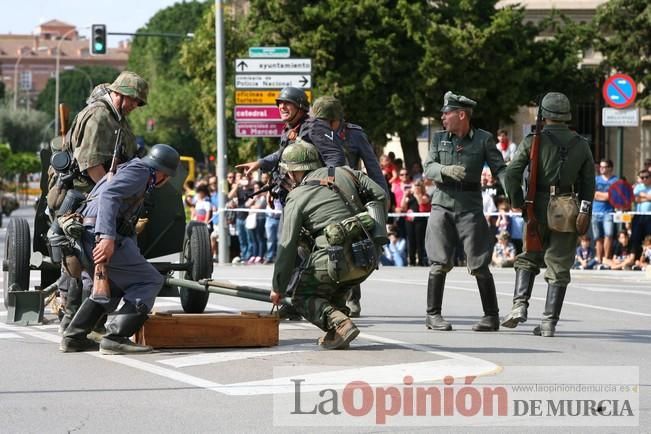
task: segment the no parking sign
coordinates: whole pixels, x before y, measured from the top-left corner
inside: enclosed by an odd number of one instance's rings
[[[634,81],[628,74],[615,74],[607,79],[602,89],[604,99],[610,107],[621,109],[629,106],[635,102],[637,91],[636,83]]]

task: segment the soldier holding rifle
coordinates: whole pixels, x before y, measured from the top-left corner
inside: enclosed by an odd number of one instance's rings
[[[129,339],[144,324],[164,281],[162,275],[147,261],[139,250],[135,234],[135,224],[146,193],[161,186],[175,175],[179,161],[179,153],[169,145],[157,144],[150,151],[146,157],[133,159],[119,167],[114,177],[104,176],[90,192],[86,203],[81,210],[84,228],[81,241],[85,255],[95,264],[95,275],[99,271],[103,276],[95,276],[95,284],[91,297],[85,300],[64,333],[60,348],[61,352],[73,352],[93,350],[97,348],[97,344],[86,337],[101,316],[114,310],[122,298],[125,302],[107,327],[107,334],[101,339],[99,349],[104,354],[142,353],[151,351],[150,347],[137,345]],[[86,271],[90,274],[92,265]]]
[[[502,181],[506,165],[491,133],[471,126],[470,119],[476,102],[466,97],[448,91],[444,97],[441,119],[445,130],[434,134],[424,166],[424,174],[436,182],[437,188],[432,197],[432,207],[426,231],[426,253],[432,263],[428,281],[426,327],[435,330],[452,330],[451,325],[440,315],[446,275],[454,266],[455,250],[459,244],[463,245],[469,272],[476,278],[484,314],[481,320],[473,326],[473,331],[495,331],[499,329],[498,307],[494,280],[489,268],[492,254],[490,230],[484,215],[480,181],[484,164],[488,164],[493,175]]]
[[[594,166],[592,153],[586,140],[568,128],[566,122],[571,120],[570,100],[562,93],[550,92],[544,96],[540,105],[535,133],[526,137],[520,146],[506,172],[505,190],[514,208],[523,208],[523,216],[526,222],[523,253],[517,256],[514,266],[516,273],[513,306],[511,313],[502,321],[502,326],[512,328],[527,320],[527,310],[535,278],[541,267],[547,266],[545,278],[548,284],[547,296],[541,325],[534,329],[534,334],[550,337],[554,335],[570,276],[578,235],[585,234],[590,222],[590,207],[595,188]],[[522,189],[522,176],[527,166],[531,167],[526,201]]]

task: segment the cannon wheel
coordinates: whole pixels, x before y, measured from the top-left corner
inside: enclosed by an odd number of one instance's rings
[[[5,240],[5,250],[3,266],[3,276],[4,284],[3,288],[4,304],[8,308],[8,293],[11,291],[25,291],[29,289],[30,272],[29,263],[31,250],[30,231],[28,223],[24,218],[11,218],[7,228]]]
[[[210,238],[207,226],[203,223],[191,222],[187,225],[180,261],[192,264],[191,271],[184,273],[184,279],[196,281],[212,276],[213,267],[210,243]],[[187,313],[202,313],[205,309],[209,296],[208,292],[202,292],[185,288],[180,288],[180,297],[183,310]]]

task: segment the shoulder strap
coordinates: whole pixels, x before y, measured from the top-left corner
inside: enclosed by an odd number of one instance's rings
[[[560,163],[554,184],[558,189],[560,186],[561,173],[564,165],[567,160],[568,150],[569,145],[573,145],[580,140],[580,136],[576,135],[571,139],[568,145],[562,142],[555,136],[551,132],[547,131],[543,131],[543,134],[551,140],[559,149]]]

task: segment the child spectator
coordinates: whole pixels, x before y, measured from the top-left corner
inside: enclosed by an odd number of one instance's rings
[[[580,238],[580,245],[576,248],[575,262],[573,267],[574,269],[589,270],[593,269],[598,263],[595,257],[595,253],[594,249],[590,246],[590,237],[586,235],[582,235]]]
[[[510,241],[509,232],[503,231],[497,235],[497,242],[494,247],[492,258],[492,265],[498,267],[513,267],[515,259],[515,248]]]
[[[191,220],[208,224],[212,217],[212,204],[210,200],[210,194],[209,187],[205,184],[201,184],[196,187],[196,192],[194,198],[194,205],[191,211]]]
[[[635,262],[635,255],[632,249],[629,245],[629,235],[626,230],[622,230],[618,234],[617,242],[614,249],[612,258],[603,260],[606,266],[613,270],[630,270]]]
[[[384,247],[384,253],[380,258],[381,265],[390,266],[397,266],[402,267],[406,265],[406,240],[398,236],[395,226],[393,226],[389,229],[388,234],[389,242]]]
[[[510,210],[510,205],[508,199],[504,196],[499,196],[496,200],[497,205],[497,209],[498,215],[495,222],[496,232],[498,234],[505,232],[510,235],[511,231],[511,217],[509,216]]]

